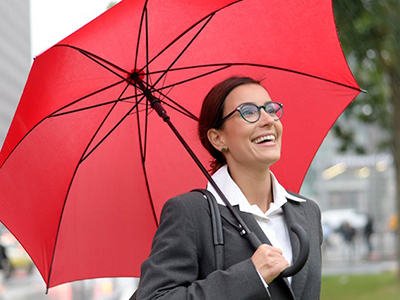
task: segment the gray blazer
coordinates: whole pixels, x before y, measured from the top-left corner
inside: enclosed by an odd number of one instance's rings
[[[215,261],[210,212],[207,200],[199,193],[192,192],[180,195],[167,201],[162,211],[160,225],[154,237],[151,254],[146,261],[142,264],[141,275],[137,296],[137,300],[161,299],[182,300],[186,299],[197,300],[230,300],[293,299],[312,300],[320,298],[321,275],[321,255],[320,248],[322,241],[321,216],[320,211],[316,203],[309,199],[305,202],[296,202],[289,199],[283,207],[285,219],[289,228],[291,224],[298,223],[305,229],[308,234],[310,242],[310,254],[307,262],[303,269],[293,277],[291,286],[286,279],[278,278],[269,284],[270,298],[251,260],[254,251],[246,239],[239,235],[237,228],[238,223],[225,206],[220,205],[225,242],[225,270],[215,270],[214,263]],[[271,244],[251,214],[241,212],[237,210],[249,228],[258,236],[262,243]],[[293,259],[296,260],[299,250],[299,242],[294,233],[290,231],[290,238],[293,251]]]

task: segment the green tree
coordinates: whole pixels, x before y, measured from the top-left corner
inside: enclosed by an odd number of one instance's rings
[[[380,148],[385,148],[393,153],[397,175],[396,186],[400,188],[400,40],[400,4],[398,0],[333,0],[334,11],[340,40],[350,66],[360,86],[369,92],[361,95],[349,106],[345,113],[345,118],[356,118],[363,122],[376,124],[388,133],[388,139],[380,144]],[[338,124],[333,130],[342,141],[341,151],[353,150],[359,153],[367,151],[365,145],[361,145],[354,142],[354,128],[344,128]],[[400,190],[398,190],[397,197],[398,216],[400,216]],[[398,250],[398,259],[400,265],[400,251]],[[400,236],[398,245],[400,249]]]

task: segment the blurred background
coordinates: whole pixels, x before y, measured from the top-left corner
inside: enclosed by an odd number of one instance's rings
[[[332,0],[339,35],[346,58],[360,86],[368,92],[358,96],[338,120],[323,142],[306,176],[301,193],[317,202],[321,208],[324,234],[323,255],[323,286],[322,299],[375,299],[378,295],[383,299],[400,299],[399,247],[398,221],[400,202],[400,196],[397,188],[400,182],[400,149],[400,5],[398,0],[356,0],[350,1]],[[102,13],[118,1],[101,0],[67,1],[30,0],[0,0],[0,148],[3,143],[22,92],[34,57]],[[45,295],[45,284],[27,254],[10,233],[1,225],[0,232],[0,299],[69,299],[79,300],[128,299],[137,286],[137,278],[112,278],[89,280],[66,284],[53,288]]]

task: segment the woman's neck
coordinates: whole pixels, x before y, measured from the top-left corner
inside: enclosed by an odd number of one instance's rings
[[[273,201],[272,184],[271,173],[270,175],[269,169],[259,170],[251,170],[244,168],[233,168],[229,167],[229,172],[232,178],[241,190],[250,204],[252,205],[256,205],[265,213],[269,208],[271,202]]]

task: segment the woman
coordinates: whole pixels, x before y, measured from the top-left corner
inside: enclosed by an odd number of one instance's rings
[[[280,158],[283,128],[280,119],[282,115],[282,105],[272,101],[268,93],[260,82],[247,77],[231,77],[215,86],[208,94],[204,100],[199,121],[199,134],[201,142],[214,159],[211,165],[213,174],[213,178],[248,226],[259,238],[263,244],[254,252],[248,241],[238,234],[236,221],[210,184],[206,187],[215,195],[221,211],[225,241],[225,270],[214,270],[214,248],[212,243],[210,213],[207,200],[199,193],[187,193],[171,199],[165,204],[161,216],[160,226],[155,235],[150,256],[143,264],[137,299],[218,299],[301,299],[308,300],[319,299],[321,279],[321,259],[320,248],[322,241],[322,234],[319,209],[313,201],[286,191],[268,169]],[[287,228],[297,222],[307,231],[310,241],[310,253],[308,261],[302,270],[292,278],[284,279],[278,276],[294,259],[298,252],[298,240]]]

